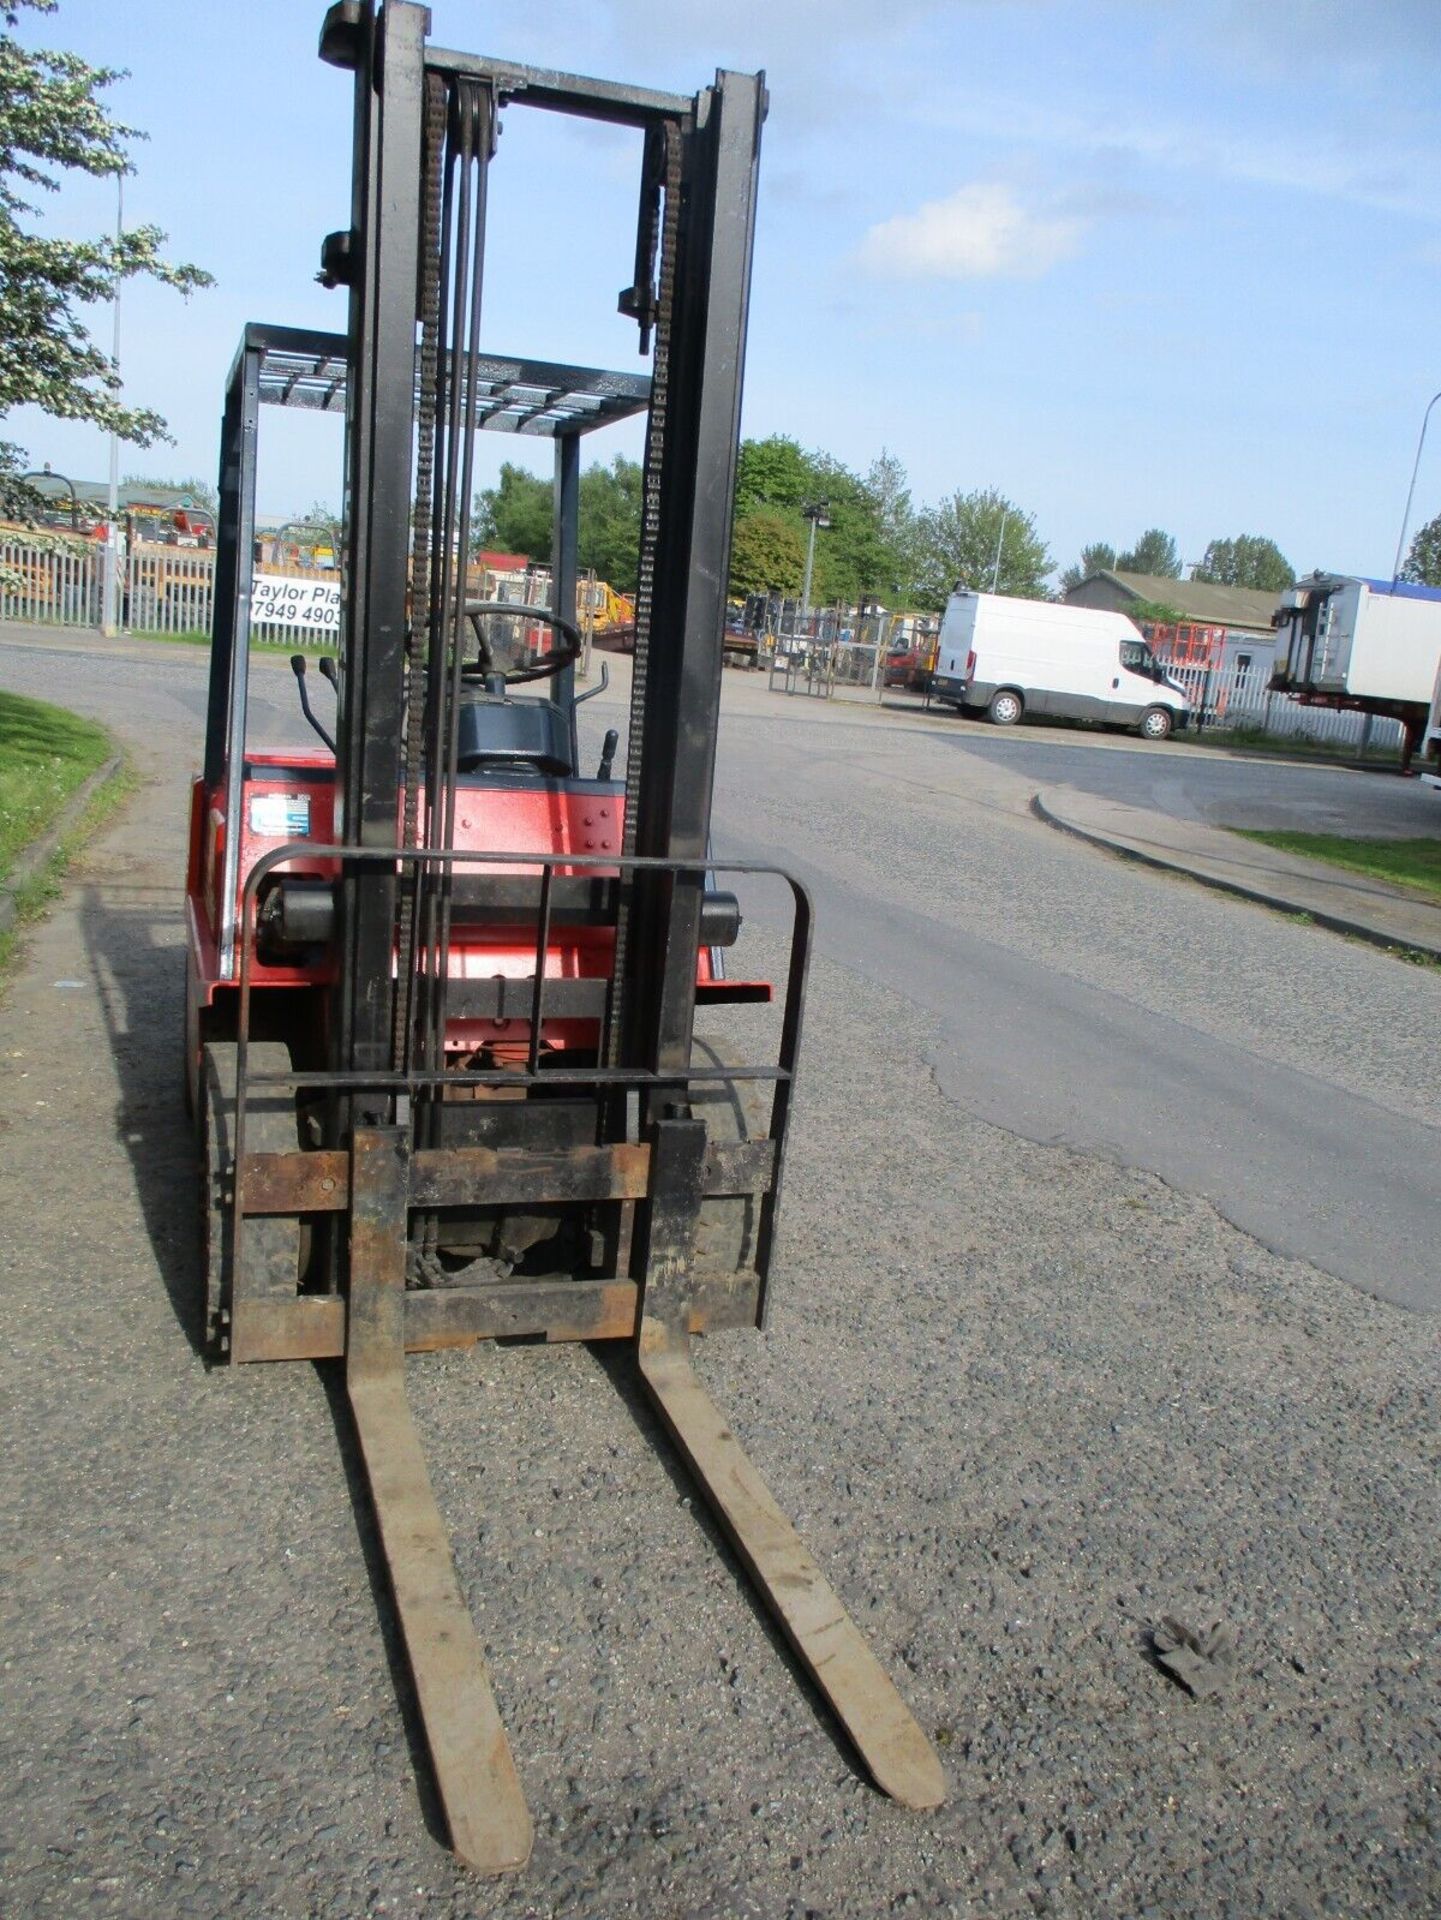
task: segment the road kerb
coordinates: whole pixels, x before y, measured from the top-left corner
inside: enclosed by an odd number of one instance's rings
[[[98,795],[121,771],[124,765],[124,755],[116,752],[71,795],[49,828],[25,850],[6,879],[0,883],[0,937],[9,934],[18,918],[20,897],[35,878],[48,865]]]
[[[1031,813],[1044,823],[1089,844],[1159,870],[1180,875],[1206,886],[1289,915],[1302,915],[1329,930],[1391,950],[1399,949],[1441,962],[1441,942],[1417,935],[1414,931],[1340,914],[1311,898],[1302,886],[1286,890],[1281,872],[1271,888],[1253,887],[1209,870],[1180,856],[1146,849],[1132,841],[1062,816],[1039,792],[1030,801]]]

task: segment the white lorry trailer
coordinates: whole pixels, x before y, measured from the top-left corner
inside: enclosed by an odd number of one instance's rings
[[[1430,785],[1441,788],[1441,656],[1438,656],[1437,668],[1431,703],[1426,723],[1422,747],[1423,758],[1435,765],[1436,771],[1426,771],[1422,776]]]
[[[1408,765],[1424,734],[1441,656],[1441,589],[1316,572],[1284,592],[1274,620],[1279,638],[1270,687],[1307,704],[1395,717],[1403,728],[1403,765]]]
[[[1057,716],[1135,727],[1146,739],[1164,739],[1189,723],[1190,705],[1185,691],[1167,676],[1133,622],[1118,612],[956,589],[947,603],[941,626],[932,698],[975,716],[985,712],[996,725],[1015,724],[1026,714]]]

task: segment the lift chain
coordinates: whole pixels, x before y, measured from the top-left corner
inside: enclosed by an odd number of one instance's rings
[[[632,686],[626,766],[623,853],[635,853],[641,772],[645,746],[645,716],[656,561],[666,439],[670,354],[681,195],[682,137],[679,123],[666,119],[661,130],[664,144],[664,213],[660,242],[658,298],[653,303],[637,297],[642,328],[654,320],[654,351],[651,390],[643,463],[642,523],[635,612]],[[618,919],[613,960],[613,985],[607,1015],[605,1052],[608,1065],[619,1065],[622,1042],[629,911],[627,899]],[[649,178],[643,183],[642,226],[647,225]]]
[[[418,847],[425,750],[424,729],[431,597],[430,546],[434,469],[438,351],[440,325],[442,192],[447,100],[445,82],[435,74],[427,76],[424,135],[425,174],[419,295],[421,339],[415,498],[413,510],[410,611],[407,638],[406,730],[403,846]],[[401,888],[397,934],[399,962],[392,1037],[393,1067],[408,1071],[413,1043],[412,1000],[416,970],[417,898],[425,876],[418,862]]]

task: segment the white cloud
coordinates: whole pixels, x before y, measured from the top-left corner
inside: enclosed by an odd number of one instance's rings
[[[963,186],[945,199],[925,203],[913,213],[896,215],[869,228],[859,247],[859,262],[873,272],[925,279],[1036,278],[1077,251],[1085,224],[1080,218],[1047,216],[1026,210],[1009,187],[1001,183],[976,182]]]

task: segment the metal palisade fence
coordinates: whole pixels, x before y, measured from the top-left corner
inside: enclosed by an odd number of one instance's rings
[[[32,542],[19,533],[0,537],[0,618],[21,623],[90,626],[100,625],[104,548],[94,541],[51,537]]]
[[[49,534],[32,540],[19,530],[0,530],[0,620],[26,624],[97,628],[103,623],[104,547],[100,540]],[[137,542],[126,555],[120,581],[120,626],[133,634],[207,635],[211,632],[216,555],[209,549]],[[266,561],[254,568],[251,637],[262,644],[292,645],[298,637],[322,641],[338,630],[339,575],[334,569]],[[549,574],[540,569],[510,574],[473,565],[468,582],[475,596],[535,606],[549,605]]]
[[[172,634],[210,633],[216,556],[212,552],[159,546],[137,545],[127,556],[122,579],[122,626],[131,631]]]
[[[27,624],[97,628],[103,621],[105,547],[100,540],[48,535],[34,542],[19,533],[0,538],[0,619]],[[137,542],[125,556],[120,582],[120,625],[130,632],[160,634],[208,634],[211,629],[215,564],[213,551]],[[265,629],[257,638],[284,637]]]
[[[1226,665],[1176,664],[1162,661],[1166,674],[1186,692],[1193,709],[1192,725],[1218,729],[1252,731],[1276,737],[1356,749],[1398,750],[1402,731],[1398,721],[1385,717],[1304,705],[1297,700],[1268,690],[1266,671],[1255,665]]]

